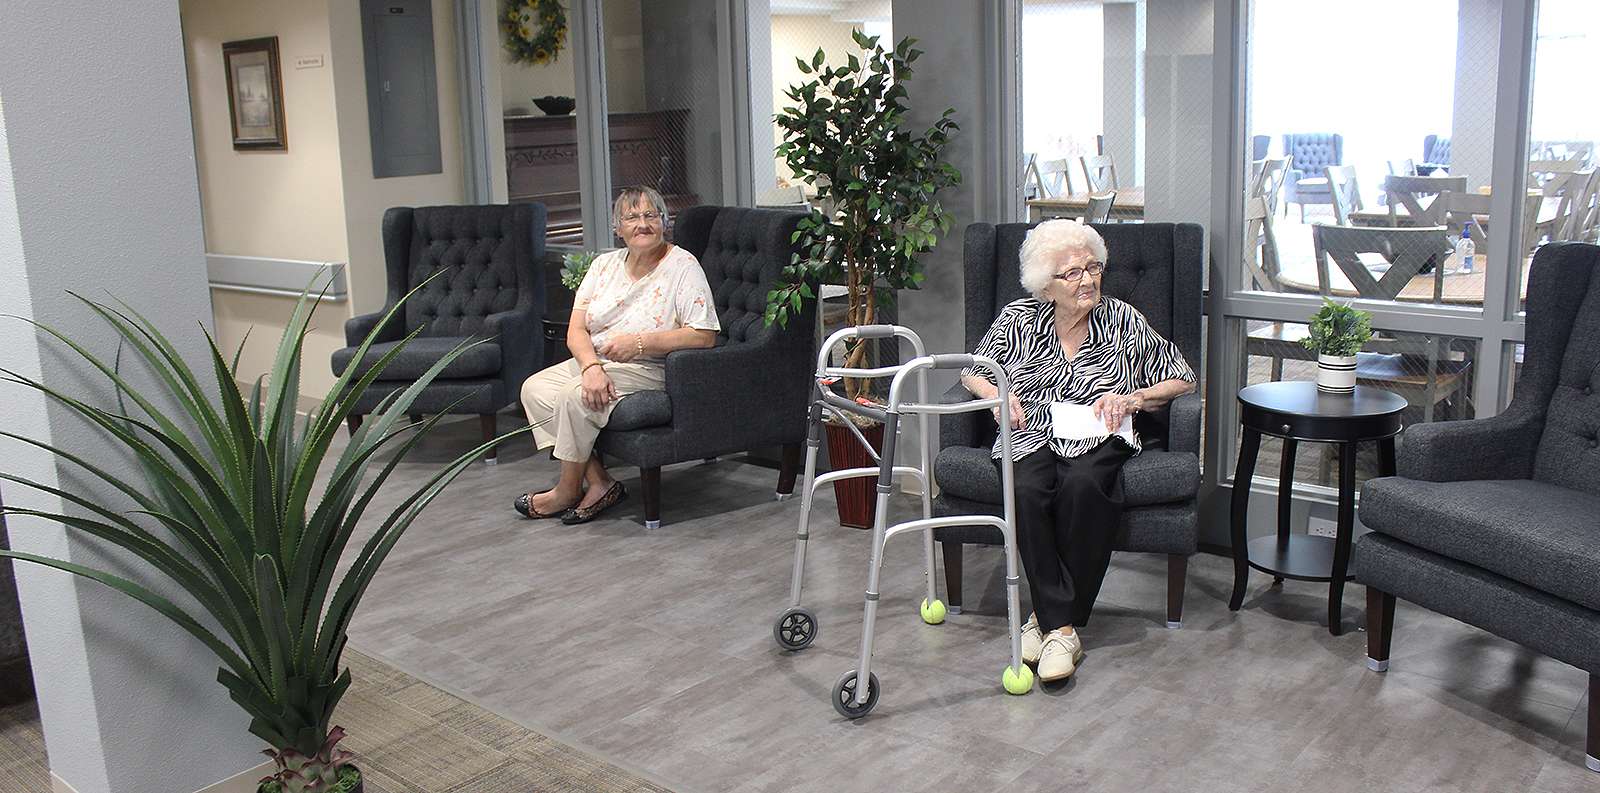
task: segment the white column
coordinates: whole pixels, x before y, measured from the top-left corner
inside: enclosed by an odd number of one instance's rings
[[[1488,184],[1493,160],[1496,93],[1501,9],[1499,0],[1459,0],[1454,91],[1451,130],[1451,175],[1467,177],[1469,191]]]
[[[0,311],[55,325],[98,354],[113,356],[117,347],[111,331],[65,293],[70,289],[102,300],[108,291],[155,319],[195,367],[209,366],[196,322],[211,324],[192,132],[177,0],[129,0],[108,14],[103,4],[77,0],[10,0],[0,32],[0,285]],[[145,607],[100,585],[33,565],[17,563],[17,578],[48,752],[58,791],[64,782],[80,793],[167,793],[195,790],[259,765],[261,743],[246,732],[248,720],[215,681],[217,662],[197,642]],[[10,385],[0,387],[0,426],[80,452],[121,475],[137,477],[129,460],[113,452],[106,439],[32,391]],[[9,367],[92,402],[115,407],[103,377],[89,375],[58,344],[48,343],[21,321],[0,321],[0,356]],[[170,591],[121,554],[105,554],[55,525],[17,517],[7,525],[14,548],[102,567]],[[7,471],[124,506],[68,465],[11,441],[3,441]],[[6,483],[7,504],[60,511],[63,501]],[[134,380],[148,386],[150,378],[136,372]]]
[[[1113,157],[1120,186],[1131,186],[1144,184],[1145,132],[1145,47],[1146,4],[1144,0],[1132,2],[1107,2],[1103,8],[1104,49],[1103,92],[1103,131],[1106,153]]]
[[[1145,98],[1146,156],[1145,160],[1146,220],[1172,222],[1204,222],[1210,217],[1212,109],[1212,61],[1214,0],[1152,0],[1147,7]]]

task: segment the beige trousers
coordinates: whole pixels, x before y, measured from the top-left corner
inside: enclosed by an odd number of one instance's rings
[[[538,451],[553,447],[556,459],[572,462],[585,462],[590,458],[598,435],[607,422],[616,402],[611,402],[598,411],[588,409],[582,402],[581,371],[576,359],[569,359],[532,375],[522,384],[520,396]],[[665,384],[664,366],[659,363],[630,363],[606,362],[603,368],[612,381],[618,398],[643,390],[663,389]]]

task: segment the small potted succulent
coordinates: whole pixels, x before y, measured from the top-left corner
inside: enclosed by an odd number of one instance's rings
[[[583,280],[588,270],[598,253],[591,251],[570,252],[563,256],[563,265],[560,275],[561,283],[571,291],[576,292]]]
[[[1325,298],[1323,306],[1309,321],[1309,335],[1301,342],[1305,347],[1318,355],[1317,387],[1322,392],[1340,394],[1353,394],[1356,378],[1356,354],[1372,335],[1370,314],[1347,305],[1342,305]]]

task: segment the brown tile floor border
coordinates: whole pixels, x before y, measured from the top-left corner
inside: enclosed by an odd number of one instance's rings
[[[668,790],[556,740],[498,716],[352,649],[344,655],[354,680],[334,719],[351,734],[346,742],[365,774],[366,793],[510,793],[578,791],[585,793],[668,793]],[[51,787],[37,704],[28,702],[0,709],[0,793],[39,793]]]

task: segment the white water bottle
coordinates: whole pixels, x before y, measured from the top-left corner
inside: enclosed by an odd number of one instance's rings
[[[1462,235],[1455,245],[1455,251],[1458,262],[1458,273],[1469,273],[1473,272],[1475,253],[1475,245],[1470,235],[1470,223],[1463,227]]]

